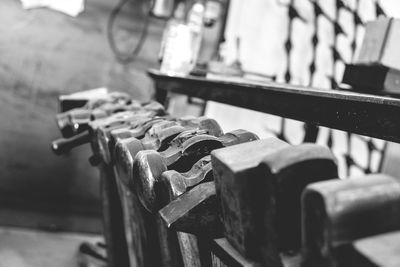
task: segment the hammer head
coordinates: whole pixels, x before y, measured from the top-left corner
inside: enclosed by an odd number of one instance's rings
[[[241,252],[243,252],[244,240],[239,238],[244,236],[245,227],[243,224],[247,219],[247,212],[250,208],[247,198],[250,191],[244,188],[250,176],[255,174],[255,170],[265,156],[290,145],[276,138],[269,138],[252,142],[237,145],[216,150],[211,153],[212,163],[215,182],[216,186],[217,194],[221,203],[222,214],[227,236],[231,236],[233,241],[239,239],[235,242],[230,242]],[[234,238],[237,231],[238,238]]]
[[[134,167],[133,177],[134,183],[138,197],[146,209],[151,212],[155,212],[161,207],[157,191],[161,181],[161,174],[169,168],[174,169],[180,172],[187,171],[201,158],[209,154],[211,150],[221,147],[221,143],[215,137],[207,135],[197,135],[197,130],[184,132],[172,140],[169,148],[164,151],[159,153],[155,151],[142,151],[138,153],[134,161]],[[151,168],[148,166],[160,166]]]
[[[267,265],[277,266],[281,265],[280,252],[299,249],[300,237],[300,196],[303,189],[310,182],[337,177],[336,161],[328,149],[314,145],[291,146],[277,139],[273,138],[243,144],[214,151],[212,156],[217,192],[221,200],[222,215],[225,228],[225,235],[232,245],[246,257],[256,261],[262,262]]]
[[[60,112],[63,112],[77,108],[86,107],[88,106],[88,102],[92,102],[97,100],[106,98],[109,94],[107,89],[105,88],[96,88],[98,89],[93,89],[82,91],[76,92],[69,94],[65,95],[61,95],[58,97],[59,107]]]
[[[161,217],[168,227],[176,231],[189,233],[213,238],[222,237],[222,226],[218,212],[219,208],[217,200],[214,182],[206,182],[196,186],[189,191],[183,194],[176,199],[172,201],[166,206],[159,211]]]
[[[180,124],[189,128],[196,128],[202,130],[207,130],[207,134],[218,137],[222,135],[223,135],[223,133],[222,129],[218,123],[218,122],[213,119],[202,116],[203,117],[193,118],[183,118],[179,120]]]
[[[160,179],[160,183],[158,187],[158,193],[157,198],[160,205],[158,206],[164,206],[193,187],[201,183],[206,182],[213,181],[212,169],[211,162],[211,158],[209,154],[195,163],[189,171],[184,173],[180,173],[174,170],[170,170],[163,173]]]
[[[131,101],[131,100],[131,96],[129,94],[122,92],[111,92],[106,95],[101,97],[89,100],[85,105],[86,110],[87,109],[92,109],[99,108],[103,105],[107,103],[114,103]],[[136,101],[134,100],[132,100],[132,101]]]
[[[153,117],[140,117],[136,120],[128,121],[128,126],[111,130],[108,146],[110,151],[111,163],[115,163],[115,155],[117,143],[123,140],[133,137],[139,139],[143,137],[141,130],[138,130],[138,128],[143,128],[145,124],[146,126],[152,123],[156,124],[165,120],[167,118]],[[126,152],[131,151],[137,153],[138,151],[129,149],[124,151]],[[134,143],[136,139],[128,139],[133,141]],[[142,146],[141,149],[143,149],[147,146]],[[137,154],[129,156],[133,157]],[[128,143],[124,142],[125,146]]]
[[[87,130],[89,121],[90,121],[90,117],[91,111],[86,109],[78,108],[62,113],[56,115],[56,120],[58,127],[62,133],[63,137],[70,137],[77,134]]]
[[[167,115],[167,114],[163,105],[155,101],[150,101],[150,102],[142,104],[141,108],[145,110],[152,111],[153,111],[158,115],[160,116]]]
[[[70,119],[69,112],[63,112],[65,113],[60,113],[56,115],[56,122],[58,127],[61,132],[61,133],[64,138],[70,137],[74,135],[74,132],[71,123]]]
[[[159,120],[150,120],[133,130],[129,131],[131,136],[133,137],[122,140],[116,143],[114,151],[115,165],[120,179],[132,189],[133,183],[132,170],[135,157],[138,152],[145,149],[152,149],[157,150],[161,149],[164,143],[168,143],[170,136],[173,137],[178,133],[182,131],[181,126],[177,126],[175,121]],[[145,133],[150,132],[153,134],[144,136],[141,134],[144,127]]]
[[[95,128],[91,131],[94,136],[97,143],[95,147],[99,149],[99,154],[103,157],[104,162],[109,163],[113,162],[113,156],[115,143],[111,142],[112,138],[112,132],[116,130],[123,129],[128,130],[136,127],[153,119],[145,114],[128,113],[120,116],[112,116],[116,118],[115,120],[108,119],[102,120],[102,122],[97,123]],[[134,132],[130,132],[129,135],[136,136]]]
[[[115,166],[115,152],[117,144],[122,141],[133,137],[137,137],[130,131],[130,127],[123,127],[125,128],[121,128],[112,130],[110,134],[109,147],[111,155],[111,164],[112,162]]]
[[[242,129],[238,129],[231,132],[226,133],[225,135],[221,136],[221,141],[223,142],[224,146],[232,146],[238,144],[259,140],[259,137],[255,134],[251,132]]]
[[[267,236],[273,237],[275,236],[278,242],[270,245],[271,246],[275,245],[278,251],[299,251],[301,244],[301,195],[305,187],[309,184],[314,182],[338,178],[336,158],[328,148],[314,144],[304,144],[296,146],[288,147],[267,155],[263,160],[257,171],[259,176],[264,178],[259,187],[265,188],[265,192],[267,196],[264,201],[266,203],[264,207],[265,220],[264,221]],[[266,237],[264,241],[268,243],[269,239]]]
[[[223,147],[224,143],[221,141],[227,134],[220,137],[211,136],[203,133],[204,130],[193,130],[189,131],[183,132],[171,141],[169,148],[159,153],[161,159],[162,158],[166,168],[180,172],[189,172],[192,166],[196,166],[196,162],[200,160],[203,157],[209,155],[211,151]],[[169,194],[164,194],[165,199],[163,202],[163,191],[166,187],[168,188],[167,192],[173,192],[180,185],[178,179],[175,184],[167,183],[167,187],[162,185],[162,177],[152,175],[151,177],[156,179],[151,183],[147,182],[148,177],[142,176],[133,177],[138,181],[134,184],[147,185],[151,185],[152,188],[148,188],[144,191],[154,193],[150,195],[146,194],[151,198],[143,199],[147,196],[143,194],[143,188],[137,192],[139,198],[148,210],[152,212],[155,212],[164,205],[168,198]],[[240,131],[236,134],[230,134],[242,141],[248,141],[247,138],[240,139],[241,136],[250,136],[246,131]],[[251,140],[255,136],[251,134]],[[180,177],[175,175],[174,179]],[[170,187],[172,185],[177,187]],[[159,193],[155,192],[156,189]],[[188,183],[186,186],[190,186]]]
[[[161,174],[167,170],[167,166],[163,157],[157,152],[153,150],[144,150],[138,152],[133,162],[133,171],[132,175],[133,179],[133,184],[136,193],[143,206],[149,211],[152,212],[156,211],[160,208],[157,202],[157,195],[155,187],[159,181]]]
[[[92,121],[89,122],[89,131],[92,132],[101,127],[110,127],[116,124],[126,123],[126,122],[132,118],[132,117],[137,118],[137,114],[135,114],[129,111],[123,111],[125,112],[121,112],[114,114],[113,114],[107,117]]]
[[[179,124],[175,121],[164,121],[153,125],[146,133],[142,141],[143,144],[146,149],[163,150],[168,146],[169,142],[179,134],[187,129]]]
[[[135,158],[138,152],[144,149],[141,141],[134,137],[132,137],[120,141],[116,143],[115,150],[115,163],[116,170],[118,175],[117,176],[130,190],[134,190],[133,171],[133,166]]]
[[[176,126],[180,126],[186,131],[179,131],[177,127],[166,129],[162,132],[157,129],[153,131],[149,130],[149,135],[160,135],[160,138],[165,137],[162,139],[167,139],[168,142],[164,142],[164,146],[160,147],[159,151],[163,151],[169,147],[176,147],[180,146],[187,140],[195,135],[206,134],[210,136],[218,137],[222,135],[222,131],[219,125],[215,120],[205,117],[194,118],[192,117],[178,119],[175,123]],[[168,132],[175,131],[174,136]],[[170,138],[173,137],[173,139]]]
[[[302,226],[303,230],[303,260],[305,266],[337,266],[340,259],[341,249],[356,239],[399,229],[400,221],[400,182],[394,178],[381,174],[373,174],[362,177],[343,180],[335,180],[315,183],[308,186],[304,192],[302,200],[303,216]]]
[[[115,114],[107,118],[100,119],[95,121],[91,121],[89,124],[89,129],[88,131],[91,138],[90,137],[90,142],[93,154],[93,158],[96,158],[96,161],[101,162],[103,159],[103,155],[102,157],[101,152],[100,143],[97,137],[97,130],[102,127],[111,127],[115,120],[119,121],[123,121],[133,115],[129,112],[122,112],[118,114]]]
[[[95,132],[98,145],[101,157],[105,163],[110,164],[111,162],[111,156],[112,152],[110,149],[110,147],[111,131],[123,128],[126,128],[124,124],[122,122],[119,124],[117,124],[111,127],[102,127],[98,128]]]

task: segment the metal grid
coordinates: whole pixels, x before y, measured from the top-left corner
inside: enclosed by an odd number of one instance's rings
[[[350,38],[340,23],[340,16],[345,12],[352,14],[354,32],[351,42],[351,47],[352,59],[354,57],[357,46],[357,37],[359,29],[365,26],[361,18],[359,8],[360,4],[360,0],[355,0],[352,6],[342,0],[334,0],[334,17],[330,17],[320,4],[319,0],[309,0],[309,4],[312,5],[314,15],[312,20],[309,21],[304,18],[296,7],[296,0],[291,0],[286,4],[288,20],[288,34],[284,44],[284,48],[286,55],[286,68],[284,74],[284,81],[287,83],[292,83],[291,62],[293,46],[292,41],[294,23],[313,23],[313,32],[311,40],[312,58],[308,66],[309,76],[309,86],[313,86],[314,78],[316,71],[317,50],[320,43],[318,32],[321,20],[325,19],[331,24],[333,31],[333,39],[330,47],[332,58],[332,66],[331,73],[326,77],[330,82],[330,86],[332,90],[337,90],[339,86],[337,67],[346,63],[346,61],[339,51],[338,42],[339,37]],[[343,167],[346,178],[356,172],[368,173],[381,171],[385,153],[387,146],[387,142],[346,132],[345,141],[345,152],[336,155],[343,158]],[[304,142],[316,142],[320,131],[316,125],[304,124]],[[362,163],[359,156],[355,151],[353,144],[355,140],[361,141],[367,150],[366,160]],[[332,149],[338,144],[334,134],[337,130],[328,129],[328,135],[325,142],[328,147]],[[282,117],[279,132],[275,134],[284,141],[288,141],[286,129],[287,129],[287,120]],[[375,13],[376,17],[383,16],[387,16],[379,2],[380,1],[374,0]],[[373,164],[374,153],[379,159],[379,164]],[[282,6],[285,4],[277,2]]]

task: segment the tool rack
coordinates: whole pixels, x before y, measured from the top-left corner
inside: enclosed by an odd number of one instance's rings
[[[222,103],[292,119],[318,126],[324,126],[330,128],[395,142],[400,142],[400,99],[392,97],[372,95],[341,90],[330,90],[270,82],[263,83],[237,79],[230,81],[213,78],[207,78],[194,76],[172,75],[166,75],[157,70],[152,69],[147,72],[154,82],[156,89],[156,100],[162,103],[168,103],[168,93],[175,93]],[[246,260],[233,248],[225,238],[210,240],[208,245],[211,252],[221,262],[227,266],[258,266],[257,263]],[[298,260],[295,256],[282,257],[285,267],[298,266]]]
[[[137,102],[124,93],[113,92],[107,96],[110,102],[94,102],[83,109],[57,115],[58,126],[64,130],[71,126],[83,132],[66,136],[53,142],[52,147],[57,154],[62,154],[79,145],[91,143],[93,155],[89,161],[100,171],[105,240],[109,266],[259,266],[294,267],[320,267],[320,259],[329,261],[332,267],[343,258],[332,244],[326,256],[326,244],[358,241],[365,237],[376,238],[377,234],[391,232],[388,238],[393,238],[400,222],[399,210],[400,186],[395,178],[381,174],[365,175],[365,179],[340,180],[337,171],[337,161],[330,148],[313,144],[295,145],[273,137],[259,141],[257,136],[244,130],[238,130],[224,134],[215,120],[206,117],[187,119],[170,117],[164,106],[156,102],[147,103]],[[259,83],[242,80],[226,81],[190,76],[171,76],[150,69],[149,74],[156,83],[156,101],[167,105],[170,92],[224,103],[302,121],[311,126],[322,126],[398,142],[400,100],[390,97],[369,95],[337,90],[333,91],[274,83]],[[197,174],[201,179],[191,185],[185,183],[193,176],[176,180],[179,175],[190,173],[192,169],[205,171]],[[319,194],[331,204],[328,208],[316,201],[303,201],[311,194]],[[314,246],[314,236],[305,240],[315,232],[327,239]],[[321,234],[326,230],[349,234],[345,236]],[[343,251],[351,254],[351,260],[359,261],[356,254],[345,247]],[[173,157],[187,156],[180,163],[186,166],[170,165],[178,162]],[[335,199],[344,187],[348,197]],[[318,222],[313,212],[328,215]],[[210,181],[205,175],[210,169],[215,171]],[[329,195],[324,192],[324,182],[328,182]],[[315,230],[308,221],[321,224]],[[365,215],[378,217],[364,222]],[[309,265],[309,259],[318,261],[316,265]],[[336,199],[342,207],[335,209]],[[168,187],[169,192],[162,191],[164,186]],[[304,231],[300,234],[298,222]],[[182,183],[186,184],[185,189],[181,188]],[[399,260],[394,253],[393,260]],[[298,206],[300,197],[302,208]],[[328,209],[334,213],[324,212]],[[308,216],[305,222],[302,217]]]

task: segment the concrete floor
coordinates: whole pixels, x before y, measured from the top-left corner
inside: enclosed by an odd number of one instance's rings
[[[53,233],[22,229],[0,227],[0,267],[69,267],[78,266],[78,248],[81,242],[85,241],[92,242],[96,242],[101,240],[101,236],[80,234],[62,233]]]

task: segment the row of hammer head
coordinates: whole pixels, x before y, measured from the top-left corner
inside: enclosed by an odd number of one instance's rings
[[[216,120],[204,117],[175,118],[165,112],[162,106],[155,102],[140,103],[121,93],[110,93],[108,97],[89,99],[83,106],[63,112],[56,117],[64,138],[53,142],[52,150],[60,154],[85,143],[90,143],[93,151],[92,164],[104,163],[112,166],[118,181],[154,220],[151,225],[156,228],[162,266],[204,266],[210,264],[207,260],[196,259],[203,248],[198,240],[225,238],[234,249],[247,260],[263,266],[292,266],[356,266],[361,260],[355,244],[362,238],[398,230],[400,226],[400,185],[396,179],[382,174],[376,174],[344,180],[338,178],[336,158],[328,148],[314,144],[291,145],[276,138],[260,139],[253,133],[243,130],[237,130],[224,134]],[[155,263],[149,259],[136,260],[140,266],[150,266]],[[362,261],[369,261],[369,256],[363,254]],[[175,250],[176,242],[181,251]]]

